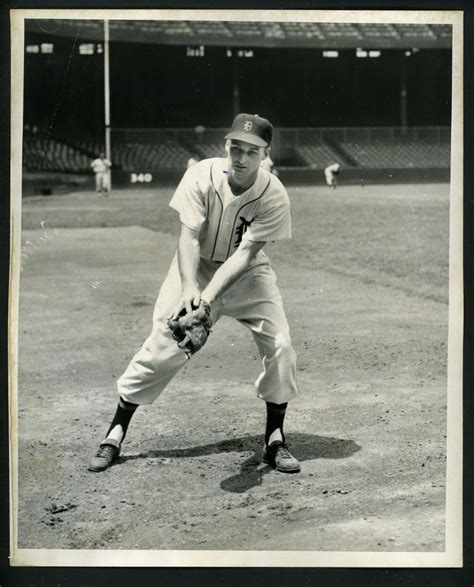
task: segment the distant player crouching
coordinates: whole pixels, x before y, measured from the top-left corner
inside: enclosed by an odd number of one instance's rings
[[[337,163],[329,163],[326,167],[324,171],[327,185],[335,189],[337,186],[337,177],[340,171],[340,165]]]

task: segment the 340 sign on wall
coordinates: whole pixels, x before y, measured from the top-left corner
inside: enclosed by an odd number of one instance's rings
[[[130,178],[130,182],[133,183],[150,183],[153,179],[153,177],[151,173],[131,173]]]

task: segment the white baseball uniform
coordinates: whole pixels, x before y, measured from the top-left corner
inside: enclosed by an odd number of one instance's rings
[[[199,162],[199,159],[198,159],[194,157],[190,157],[187,162],[187,168],[189,168],[193,166],[194,165]]]
[[[334,185],[336,178],[337,174],[340,170],[340,166],[337,162],[326,167],[324,171],[327,185],[330,186]]]
[[[248,190],[238,196],[232,193],[227,180],[228,159],[214,158],[201,161],[186,171],[170,202],[170,206],[179,213],[181,223],[199,232],[200,256],[197,278],[201,292],[209,282],[220,265],[235,252],[242,239],[259,242],[292,238],[289,198],[279,179],[260,168],[255,182]],[[262,359],[263,369],[255,384],[258,397],[266,401],[279,404],[289,401],[297,394],[296,379],[296,355],[292,346],[289,329],[275,275],[266,254],[261,249],[251,262],[247,270],[220,296],[210,305],[214,324],[223,315],[232,316],[252,332]],[[167,325],[167,320],[174,309],[181,294],[181,279],[176,253],[160,290],[154,311],[152,332],[117,383],[118,394],[125,400],[137,404],[150,404],[157,398],[172,378],[189,359],[184,350],[178,347]]]
[[[266,171],[271,172],[274,165],[274,163],[270,156],[268,155],[265,159],[264,158],[260,164],[260,168],[261,167],[266,170]]]
[[[95,174],[96,190],[99,191],[108,191],[110,188],[110,180],[109,169],[111,166],[111,162],[107,159],[97,158],[92,161],[91,166]]]

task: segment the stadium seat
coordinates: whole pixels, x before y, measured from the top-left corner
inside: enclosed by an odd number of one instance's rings
[[[395,168],[447,168],[450,164],[450,136],[448,127],[426,127],[403,129],[397,128],[372,128],[320,129],[277,129],[271,154],[277,166],[323,168],[330,162],[337,162],[344,167],[358,167],[368,169]],[[208,129],[203,134],[197,135],[194,129],[155,130],[131,129],[127,131],[117,131],[112,134],[112,163],[114,168],[130,172],[150,172],[162,170],[184,169],[191,154],[196,153],[201,158],[226,156],[222,139],[223,129]],[[74,144],[67,140],[45,135],[25,132],[23,147],[23,163],[25,170],[90,173],[90,161],[104,151],[103,142],[89,138],[78,139]]]
[[[362,168],[392,168],[396,169],[413,168],[442,168],[449,167],[450,157],[450,148],[449,143],[432,144],[411,141],[405,142],[399,142],[360,140],[356,141],[341,141],[341,147],[347,151]]]
[[[23,146],[23,165],[26,170],[31,171],[80,172],[90,169],[90,157],[81,151],[54,138],[33,135],[31,136],[25,136]]]

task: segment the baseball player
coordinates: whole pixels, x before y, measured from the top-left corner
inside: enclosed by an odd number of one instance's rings
[[[274,173],[278,178],[278,173],[274,167],[274,163],[270,156],[268,154],[266,158],[262,160],[261,165],[260,163],[261,168],[269,172],[270,173]]]
[[[91,167],[95,174],[96,190],[97,193],[107,195],[110,190],[110,172],[111,162],[106,158],[104,153],[100,153],[100,156],[91,162]]]
[[[337,176],[340,171],[340,165],[337,163],[328,163],[324,171],[327,185],[335,189],[337,186]]]
[[[262,169],[259,164],[269,154],[273,128],[269,121],[257,115],[240,114],[234,119],[231,131],[225,136],[227,157],[204,159],[186,171],[170,202],[170,206],[177,211],[181,222],[177,250],[160,290],[154,310],[152,331],[117,383],[119,398],[117,409],[105,437],[89,464],[90,471],[102,471],[108,468],[119,454],[132,416],[138,406],[154,402],[177,372],[186,364],[192,354],[171,329],[170,324],[182,315],[190,315],[196,307],[210,318],[214,326],[221,316],[225,315],[235,318],[252,333],[262,360],[262,371],[255,383],[257,396],[266,403],[266,425],[264,437],[263,461],[283,472],[296,472],[300,470],[299,462],[289,451],[285,441],[283,425],[288,402],[296,396],[296,356],[291,341],[289,329],[275,275],[263,247],[269,241],[291,238],[290,204],[286,190],[278,178]]]
[[[198,155],[194,153],[188,158],[187,165],[186,164],[187,169],[188,169],[200,161],[200,159]]]

